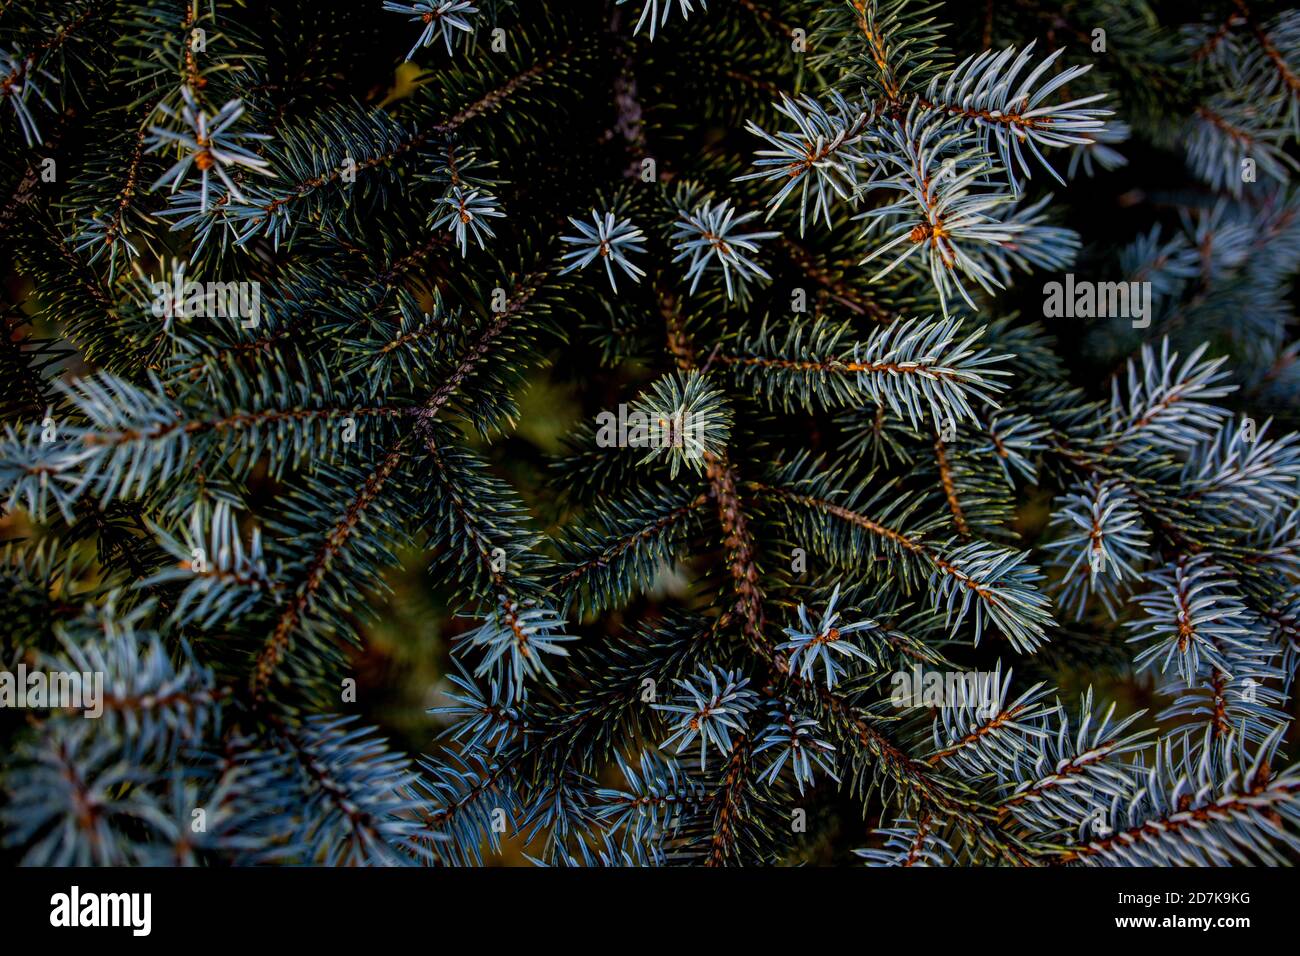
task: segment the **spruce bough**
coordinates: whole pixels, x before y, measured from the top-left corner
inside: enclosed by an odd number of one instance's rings
[[[1291,294],[1300,253],[1300,200],[1291,182],[1300,127],[1300,14],[1249,3],[1085,2],[1053,14],[1029,2],[980,6],[912,1],[436,0],[339,5],[229,0],[20,0],[0,10],[0,240],[8,251],[0,453],[4,853],[25,864],[476,864],[503,856],[550,865],[1222,865],[1290,863],[1300,851],[1300,767],[1286,756],[1300,628],[1300,472]],[[1043,307],[1048,285],[1136,284],[1133,299],[1098,298],[1071,320]],[[18,671],[50,677],[43,707],[12,686]],[[404,668],[429,698],[402,696]]]

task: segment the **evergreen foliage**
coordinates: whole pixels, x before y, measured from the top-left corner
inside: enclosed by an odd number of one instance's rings
[[[1293,863],[1300,854],[1300,765],[1292,760],[1300,601],[1300,344],[1291,338],[1300,242],[1300,13],[1259,3],[1126,0],[975,5],[914,0],[378,0],[323,6],[303,0],[18,0],[0,5],[0,239],[6,254],[0,478],[1,671],[102,678],[101,715],[66,701],[20,710],[0,695],[2,853],[23,864],[477,864],[501,858],[559,866],[842,863],[881,865],[1220,865]],[[1053,312],[1050,284],[1136,284],[1125,315]]]

